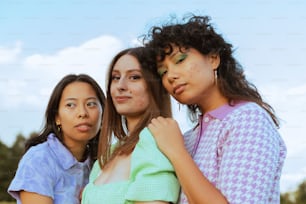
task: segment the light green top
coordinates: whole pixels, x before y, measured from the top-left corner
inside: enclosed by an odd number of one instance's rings
[[[96,179],[101,171],[98,161],[96,161],[90,175],[89,182],[85,188],[82,195],[82,204],[99,204],[103,203],[112,204],[127,204],[134,203],[134,201],[154,201],[156,200],[176,203],[178,199],[180,187],[176,176],[173,167],[170,162],[159,150],[151,133],[147,127],[141,131],[138,142],[131,156],[131,163],[130,176],[129,180],[98,185],[94,184],[95,179]]]

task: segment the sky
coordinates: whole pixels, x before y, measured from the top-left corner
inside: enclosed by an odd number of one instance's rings
[[[171,16],[181,17],[185,14],[190,13],[209,16],[217,32],[233,45],[235,57],[244,68],[248,80],[257,86],[265,101],[272,105],[281,121],[280,133],[286,144],[288,151],[281,179],[281,192],[293,191],[306,177],[306,125],[304,120],[306,115],[306,12],[306,0],[256,0],[252,1],[238,0],[192,0],[188,1],[172,0],[157,0],[151,1],[129,0],[94,0],[90,1],[82,0],[68,0],[64,1],[56,0],[0,0],[0,140],[10,147],[19,133],[27,137],[31,132],[39,132],[42,127],[45,109],[52,90],[58,81],[65,75],[71,73],[85,73],[90,75],[98,81],[101,86],[105,91],[105,75],[111,59],[120,50],[140,44],[139,37],[148,32],[152,25],[161,25]],[[190,123],[187,119],[185,108],[178,108],[177,103],[173,101],[173,112],[183,131],[190,129]]]

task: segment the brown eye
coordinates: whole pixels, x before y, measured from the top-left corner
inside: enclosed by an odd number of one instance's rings
[[[118,81],[120,78],[120,76],[116,75],[112,75],[111,80],[114,81],[114,80]]]
[[[87,106],[90,107],[94,107],[98,105],[97,102],[93,101],[91,101],[87,103]]]
[[[130,79],[133,80],[141,79],[141,76],[139,75],[132,75],[131,74]]]
[[[76,104],[74,103],[67,103],[65,106],[69,108],[77,107],[76,106]]]

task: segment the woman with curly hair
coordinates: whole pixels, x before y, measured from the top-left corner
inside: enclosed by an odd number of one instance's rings
[[[279,185],[281,172],[286,154],[286,147],[277,130],[279,122],[271,106],[263,100],[256,87],[246,80],[242,67],[233,56],[232,45],[225,41],[221,35],[216,33],[207,16],[193,16],[180,23],[169,23],[163,26],[154,26],[144,40],[147,47],[155,49],[157,53],[158,71],[164,86],[169,93],[179,102],[187,105],[191,118],[197,119],[197,125],[186,132],[183,137],[176,121],[170,118],[160,117],[153,119],[149,127],[160,149],[169,159],[174,167],[182,188],[180,203],[233,203],[237,204],[256,203],[280,203],[280,189]]]

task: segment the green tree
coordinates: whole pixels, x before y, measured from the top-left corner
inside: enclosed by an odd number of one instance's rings
[[[306,202],[306,180],[302,182],[294,192],[288,192],[281,194],[281,204],[305,204]]]
[[[295,192],[295,196],[296,204],[305,204],[306,202],[306,181],[305,181],[301,183],[298,187],[297,191]]]
[[[292,201],[293,197],[293,194],[288,192],[281,194],[280,199],[280,203],[283,204],[296,204],[294,203],[296,202]]]
[[[4,144],[0,141],[0,171],[1,169],[0,174],[0,201],[8,201],[12,200],[8,194],[6,193],[7,189],[10,180],[9,176],[10,174],[7,167],[11,164],[8,164],[8,160],[10,152],[10,149]]]
[[[1,168],[0,177],[0,201],[14,201],[14,199],[7,193],[7,189],[11,181],[14,176],[20,159],[23,154],[24,150],[24,145],[26,140],[24,136],[22,134],[18,134],[15,141],[11,148],[8,147],[0,141],[0,170]]]

